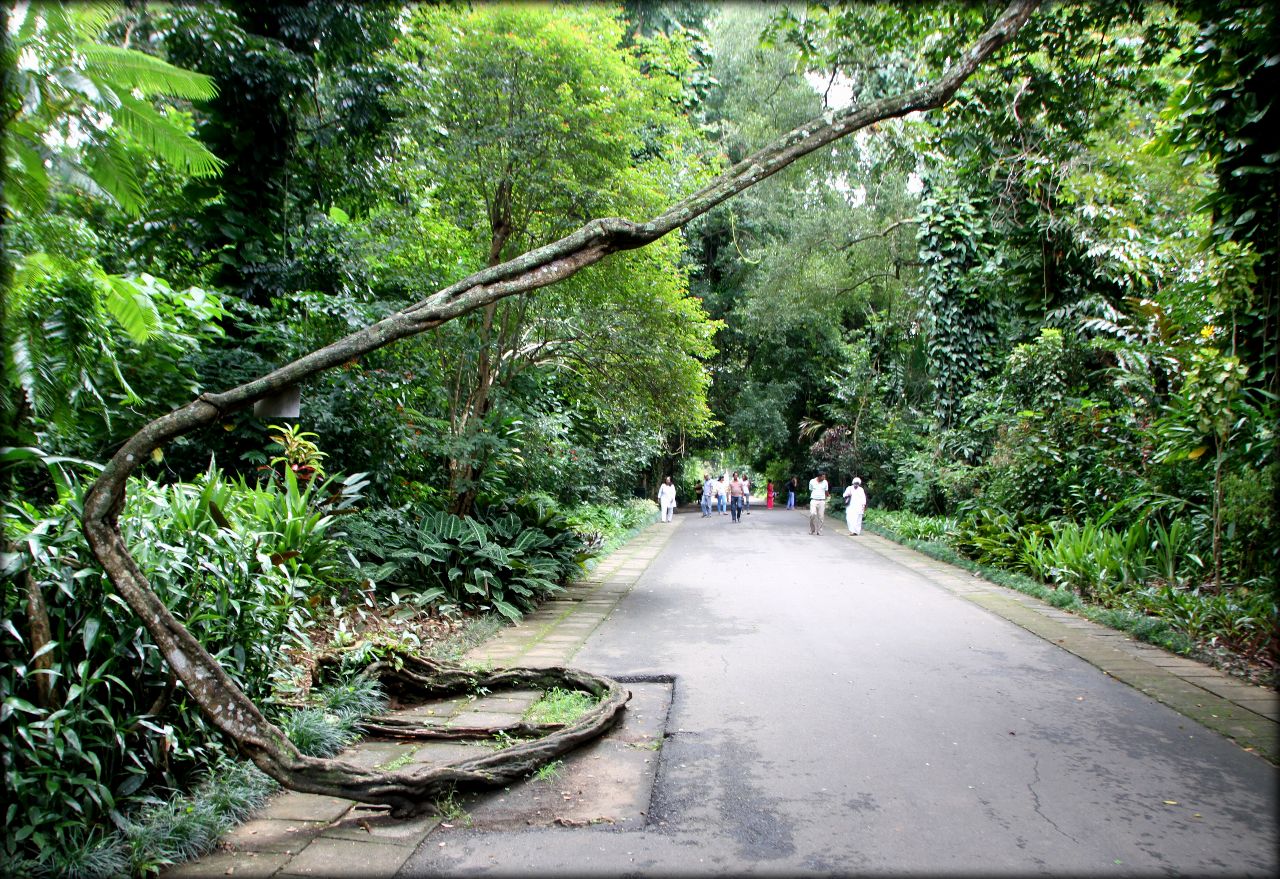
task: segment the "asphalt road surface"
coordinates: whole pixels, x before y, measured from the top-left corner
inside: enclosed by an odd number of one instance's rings
[[[1276,875],[1277,869],[1277,768],[1108,676],[1091,665],[867,549],[832,519],[822,537],[810,536],[802,513],[756,508],[739,523],[682,512],[671,542],[572,663],[605,674],[675,675],[674,697],[645,829],[543,828],[508,832],[452,831],[445,846],[428,841],[399,875],[583,875],[814,874]]]

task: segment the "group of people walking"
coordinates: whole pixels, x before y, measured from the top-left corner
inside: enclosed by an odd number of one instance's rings
[[[700,494],[700,505],[703,519],[715,514],[730,515],[733,523],[740,523],[743,512],[750,513],[751,483],[747,475],[734,472],[730,478],[723,474],[717,479],[705,473]],[[820,472],[809,483],[809,532],[814,535],[822,535],[829,489],[825,472]],[[855,536],[861,533],[863,515],[867,505],[867,497],[859,477],[853,477],[843,493],[847,526],[850,534]],[[657,491],[662,521],[671,522],[676,504],[676,490],[669,475]],[[799,480],[794,475],[786,485],[788,511],[794,509]],[[772,509],[774,490],[770,481],[767,485],[767,504]]]
[[[703,519],[712,515],[713,506],[720,516],[729,513],[732,522],[740,522],[743,512],[750,513],[751,493],[751,481],[747,475],[734,472],[729,479],[724,474],[715,480],[708,474],[704,474],[700,498],[700,503]],[[767,485],[767,504],[772,507],[773,491],[772,482]]]

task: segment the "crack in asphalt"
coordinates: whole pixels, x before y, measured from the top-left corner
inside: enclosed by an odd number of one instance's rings
[[[1035,790],[1035,786],[1041,781],[1038,769],[1038,758],[1033,763],[1033,768],[1034,780],[1026,786],[1031,794],[1034,802],[1034,809],[1035,813],[1048,823],[1059,833],[1078,845],[1079,841],[1069,834],[1064,831],[1050,818],[1042,811],[1040,798],[1038,794]]]

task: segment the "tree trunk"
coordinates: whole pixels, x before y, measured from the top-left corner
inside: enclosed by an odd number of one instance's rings
[[[288,788],[390,806],[395,815],[408,815],[423,809],[448,786],[498,786],[525,775],[542,762],[600,734],[615,721],[628,693],[616,682],[571,669],[511,669],[477,675],[419,660],[405,663],[404,672],[375,668],[388,687],[401,686],[421,696],[455,691],[448,687],[565,686],[604,695],[602,702],[579,723],[540,740],[460,762],[414,769],[379,771],[340,761],[303,756],[236,685],[219,664],[161,602],[124,543],[118,524],[130,473],[158,447],[197,428],[209,426],[279,389],[507,298],[555,283],[617,251],[643,247],[812,152],[875,123],[944,105],[987,57],[1013,38],[1038,4],[1038,0],[1016,0],[937,81],[904,94],[811,120],[728,169],[705,187],[649,221],[638,223],[619,218],[596,219],[560,240],[485,269],[332,344],[227,392],[202,394],[198,399],[145,425],[119,448],[84,497],[82,524],[89,546],[122,598],[139,617],[168,663],[209,721],[232,738],[262,770]]]
[[[493,338],[493,327],[499,304],[495,301],[483,307],[479,352],[473,391],[461,402],[461,410],[452,413],[451,424],[455,426],[455,441],[483,431],[484,419],[490,408],[490,397],[496,374],[495,361],[500,361],[502,355],[501,336],[495,352]],[[489,209],[491,236],[487,265],[492,268],[502,264],[502,253],[512,234],[512,170],[509,166],[497,187]],[[484,467],[469,450],[470,444],[463,444],[464,457],[450,459],[449,487],[452,498],[448,510],[455,515],[463,516],[472,513],[477,493],[475,484]]]

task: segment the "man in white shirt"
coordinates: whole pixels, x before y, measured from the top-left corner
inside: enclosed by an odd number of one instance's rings
[[[810,500],[809,521],[811,534],[821,536],[828,493],[828,484],[825,472],[820,472],[815,478],[811,479],[809,484]]]

